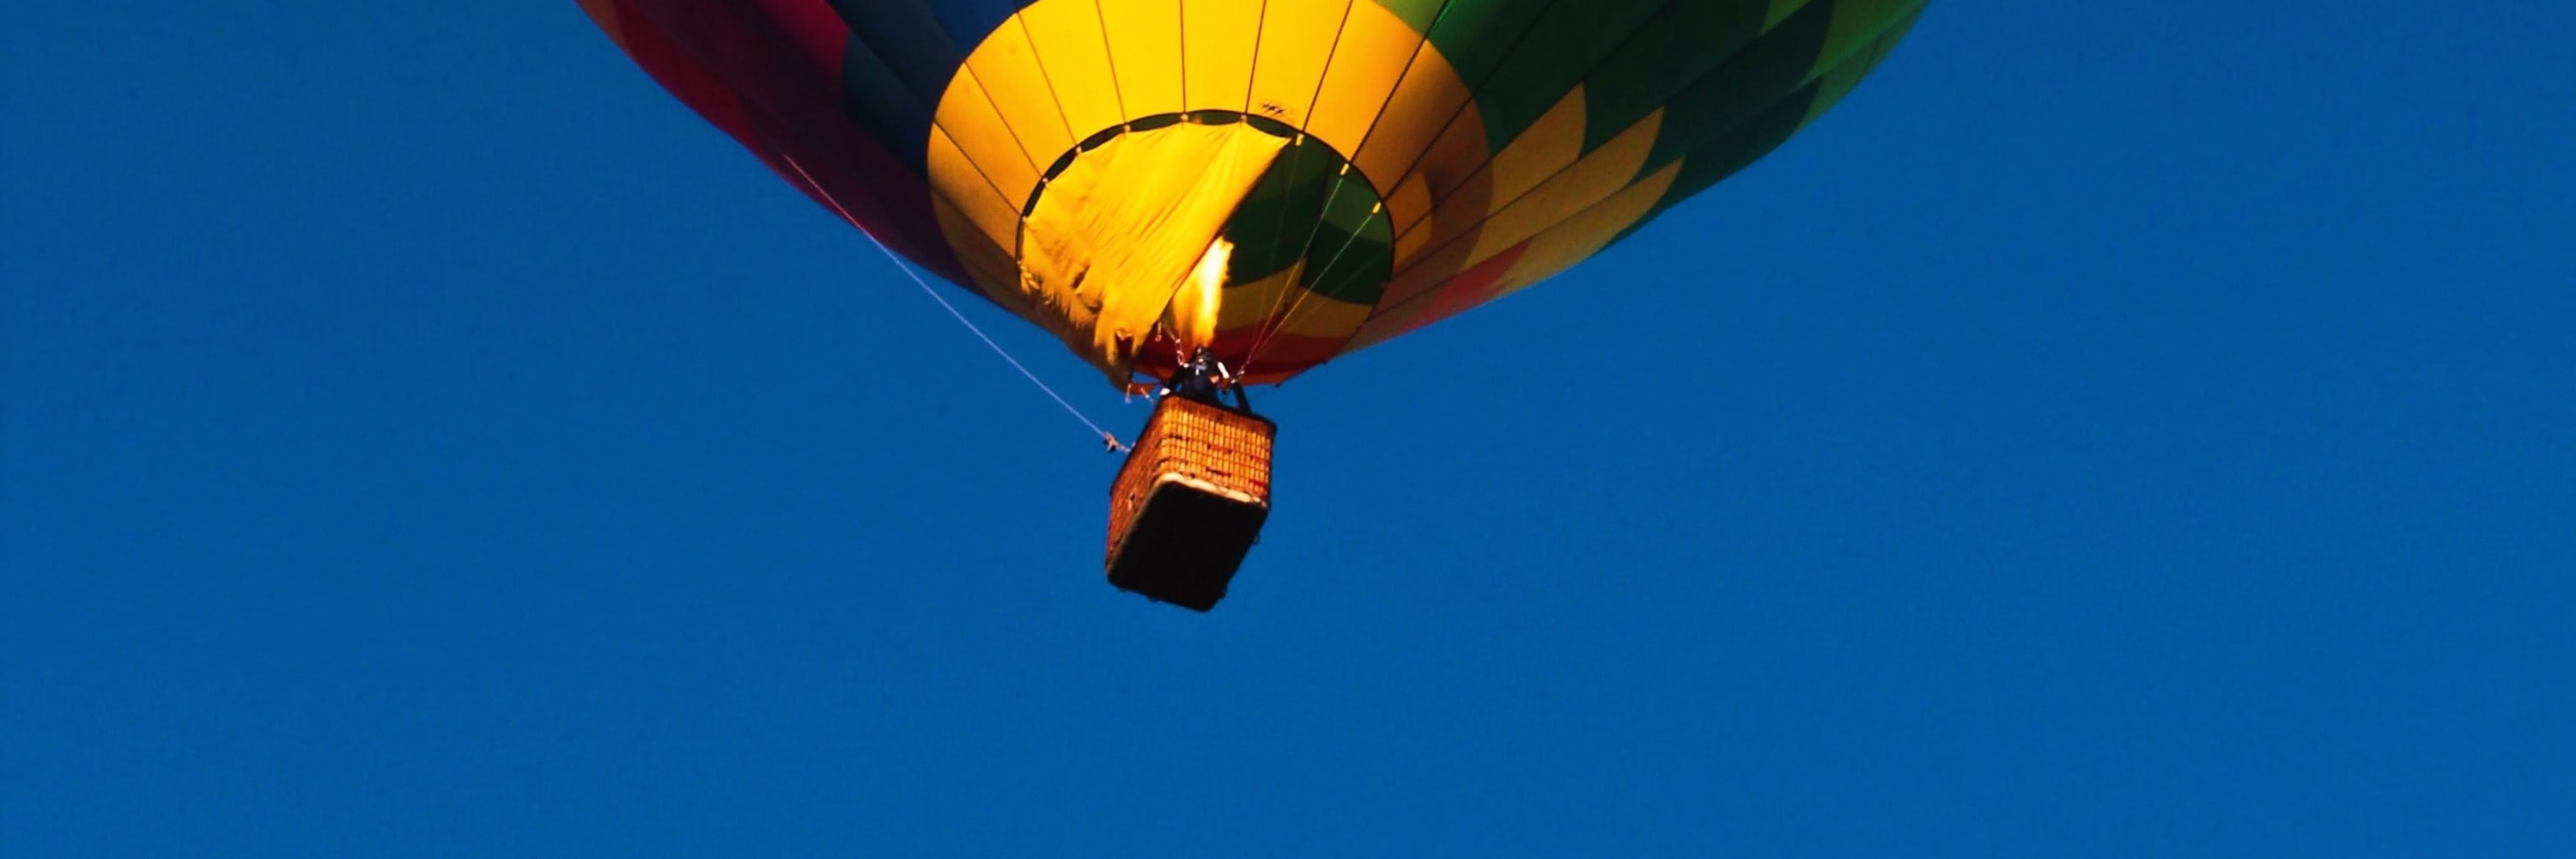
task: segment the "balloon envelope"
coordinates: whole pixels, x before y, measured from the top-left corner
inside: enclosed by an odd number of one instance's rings
[[[1203,344],[1260,383],[1278,380],[1533,284],[1582,260],[1778,146],[1849,92],[1908,32],[1927,0],[581,0],[599,26],[665,87],[796,185],[912,261],[1051,331],[1115,380],[1167,369],[1180,349]],[[1187,287],[1222,274],[1213,298]]]

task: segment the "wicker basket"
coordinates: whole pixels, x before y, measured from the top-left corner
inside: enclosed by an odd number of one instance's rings
[[[1261,417],[1181,396],[1167,396],[1159,402],[1112,486],[1106,567],[1109,581],[1120,589],[1203,612],[1220,601],[1268,515],[1274,425]]]

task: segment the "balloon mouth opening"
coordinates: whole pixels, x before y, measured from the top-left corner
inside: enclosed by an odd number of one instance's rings
[[[1188,243],[1166,276],[1119,282],[1160,285],[1154,314],[1139,325],[1115,324],[1138,335],[1109,351],[1085,342],[1095,336],[1058,331],[1115,381],[1132,377],[1162,378],[1201,348],[1233,367],[1244,368],[1253,384],[1272,384],[1320,363],[1339,350],[1367,319],[1393,278],[1395,237],[1384,194],[1337,148],[1274,117],[1223,109],[1204,109],[1142,117],[1095,131],[1055,157],[1021,204],[1020,224],[1011,249],[1025,275],[1047,232],[1032,227],[1075,211],[1097,212],[1102,200],[1130,181],[1123,168],[1104,180],[1104,166],[1162,148],[1167,137],[1225,139],[1233,146],[1276,150],[1262,171],[1233,198],[1212,236],[1163,218],[1104,218],[1138,226],[1110,241],[1123,246]],[[1183,164],[1194,186],[1217,180],[1221,158],[1177,157],[1166,151],[1152,160],[1163,165]]]

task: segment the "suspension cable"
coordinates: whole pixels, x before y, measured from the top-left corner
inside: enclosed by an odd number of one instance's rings
[[[816,182],[792,156],[780,152],[778,156],[793,169],[804,182],[846,222],[868,238],[886,258],[911,279],[918,287],[1013,368],[1106,443],[1111,450],[1123,452],[1129,449],[1027,368],[967,317],[901,257],[870,232],[847,211],[829,191]]]

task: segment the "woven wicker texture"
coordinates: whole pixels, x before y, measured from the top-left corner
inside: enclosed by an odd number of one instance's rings
[[[1193,488],[1265,508],[1269,505],[1270,471],[1275,426],[1265,419],[1174,395],[1161,400],[1113,485],[1110,515],[1109,548],[1113,555],[1156,485],[1175,479],[1191,484]]]

